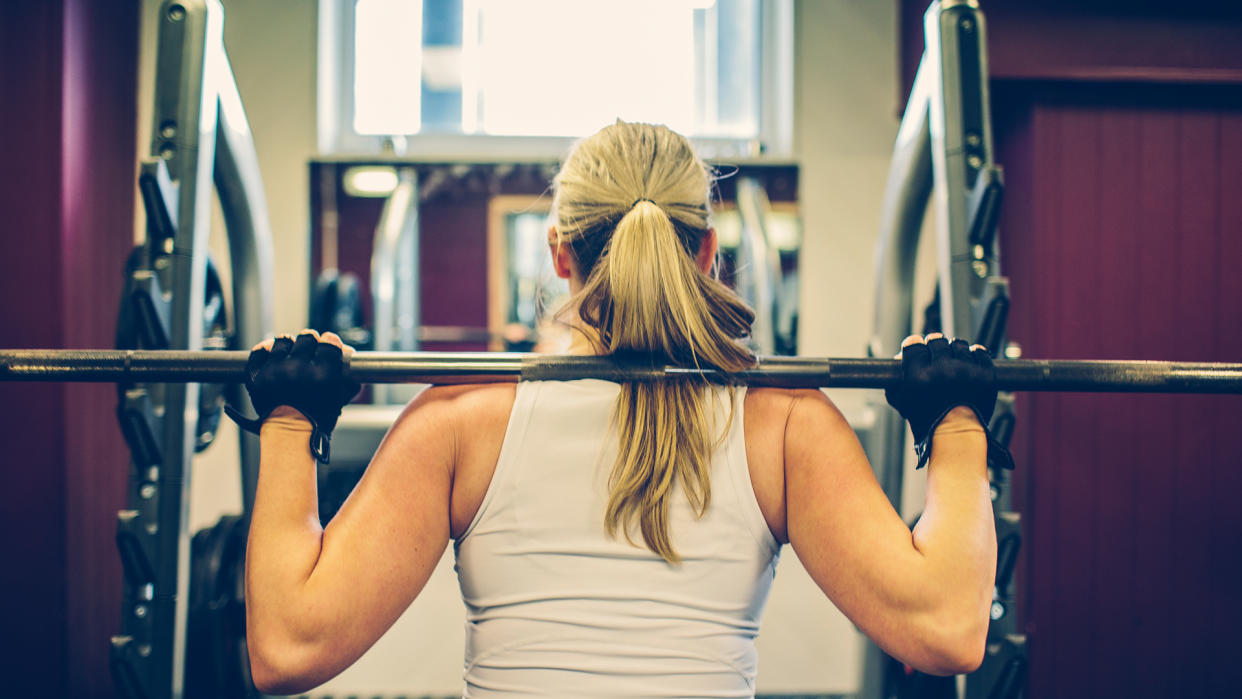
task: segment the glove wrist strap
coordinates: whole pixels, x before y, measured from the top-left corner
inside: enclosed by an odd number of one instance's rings
[[[987,444],[987,463],[990,468],[997,469],[1013,470],[1015,465],[1008,449],[995,440],[992,436],[987,423],[972,406],[964,405],[975,413],[983,430]],[[917,459],[916,469],[920,469],[927,465],[931,455],[933,439],[937,427],[952,409],[959,406],[954,405],[947,408],[931,422],[923,439],[917,440],[914,447]]]
[[[311,425],[312,429],[309,441],[309,450],[311,454],[319,463],[328,464],[330,459],[330,445],[331,433],[321,428],[315,418],[295,406],[288,406],[293,408],[303,415]],[[271,413],[255,418],[247,418],[231,406],[225,405],[225,413],[244,430],[259,435],[263,423]]]

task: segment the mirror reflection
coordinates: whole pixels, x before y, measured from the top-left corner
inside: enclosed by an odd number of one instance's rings
[[[563,352],[568,335],[556,312],[568,298],[568,287],[552,272],[547,245],[551,200],[547,187],[557,165],[552,161],[519,163],[393,163],[318,161],[311,163],[311,181],[318,183],[312,197],[311,277],[316,281],[309,318],[314,328],[336,331],[357,347],[376,350],[497,351]],[[739,167],[719,165],[713,221],[720,244],[716,268],[721,279],[735,288],[757,313],[751,345],[761,354],[795,354],[797,344],[800,231],[796,165],[751,164]],[[452,305],[423,302],[429,298],[454,298]]]

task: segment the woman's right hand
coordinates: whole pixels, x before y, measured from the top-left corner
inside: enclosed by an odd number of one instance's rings
[[[903,379],[900,385],[885,390],[886,399],[910,424],[919,456],[919,466],[924,465],[930,453],[930,437],[934,429],[957,407],[963,406],[973,412],[980,424],[986,429],[994,409],[997,398],[995,371],[990,354],[981,344],[969,345],[963,340],[948,340],[940,333],[930,333],[925,337],[913,335],[903,341],[902,350],[896,357],[901,359]]]

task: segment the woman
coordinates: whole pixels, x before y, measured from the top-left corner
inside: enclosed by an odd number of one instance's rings
[[[253,677],[264,692],[298,692],[329,679],[357,659],[417,596],[451,539],[467,611],[465,696],[753,696],[757,664],[753,641],[782,544],[789,543],[825,594],[863,631],[894,656],[923,671],[946,674],[974,669],[982,659],[996,554],[986,469],[987,440],[981,417],[990,415],[995,399],[986,352],[935,336],[906,339],[903,361],[910,380],[889,399],[909,419],[930,460],[926,509],[913,533],[888,504],[846,419],[819,390],[723,387],[692,379],[620,385],[595,380],[431,387],[412,401],[391,429],[354,492],[325,530],[318,525],[313,454],[326,458],[327,435],[357,387],[342,376],[340,338],[308,334],[265,342],[252,353],[249,387],[262,420],[262,462],[247,554],[247,625]],[[575,353],[629,354],[682,365],[737,371],[755,362],[743,342],[754,314],[712,275],[717,240],[708,222],[710,174],[684,138],[663,127],[618,122],[577,145],[556,179],[555,216],[548,240],[556,272],[570,283]]]

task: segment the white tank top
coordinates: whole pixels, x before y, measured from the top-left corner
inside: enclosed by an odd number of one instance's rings
[[[727,423],[728,431],[711,458],[711,503],[703,518],[696,518],[682,490],[676,489],[670,511],[670,537],[683,562],[672,566],[641,544],[607,536],[604,526],[607,482],[618,449],[610,418],[619,392],[618,384],[595,380],[520,383],[494,475],[477,515],[455,545],[456,567],[466,612],[465,697],[526,696],[553,697],[753,697],[757,666],[754,640],[781,549],[761,514],[750,480],[742,436],[744,388],[734,389],[730,424],[729,390],[713,390],[717,435]]]

